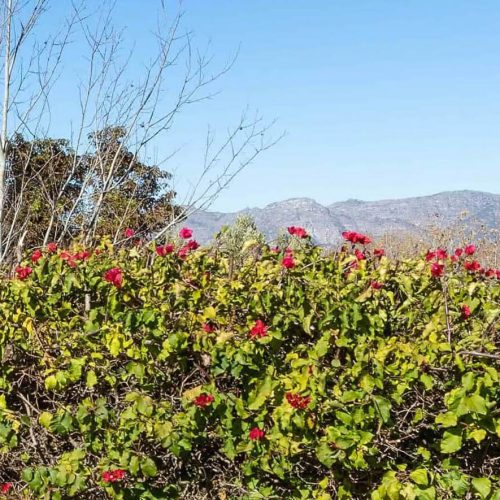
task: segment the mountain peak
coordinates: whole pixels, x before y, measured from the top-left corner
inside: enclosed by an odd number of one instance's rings
[[[259,229],[269,238],[273,238],[287,226],[296,225],[305,227],[318,244],[329,246],[338,242],[341,232],[347,229],[365,232],[375,237],[389,232],[402,231],[421,236],[424,227],[438,224],[443,228],[452,226],[467,212],[467,219],[480,222],[487,228],[498,228],[500,223],[500,195],[469,190],[443,192],[427,196],[389,200],[367,201],[352,199],[325,206],[310,198],[304,197],[294,198],[272,203],[262,208],[246,209],[237,213],[199,212],[188,218],[188,224],[196,231],[197,239],[206,243],[225,225],[233,223],[239,214],[244,213],[253,217]]]

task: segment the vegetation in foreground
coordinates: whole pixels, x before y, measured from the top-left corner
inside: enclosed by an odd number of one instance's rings
[[[473,245],[458,249],[437,249],[418,259],[391,261],[363,235],[347,231],[343,250],[329,255],[311,245],[305,229],[291,227],[289,241],[274,249],[255,240],[246,242],[237,261],[221,248],[200,248],[185,227],[177,240],[159,246],[116,248],[105,241],[91,250],[78,247],[62,250],[53,243],[29,256],[12,278],[0,281],[0,495],[17,498],[228,498],[349,498],[398,499],[467,498],[500,499],[500,405],[499,270],[482,268]],[[124,235],[133,241],[133,230]]]

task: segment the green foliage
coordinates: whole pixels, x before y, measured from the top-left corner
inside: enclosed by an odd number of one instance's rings
[[[105,192],[101,210],[98,215],[95,234],[99,236],[117,233],[121,235],[126,227],[133,227],[138,234],[150,234],[165,226],[165,222],[179,215],[179,208],[174,203],[175,192],[170,188],[171,174],[162,170],[159,166],[144,163],[124,144],[125,130],[120,127],[109,127],[89,137],[91,143],[86,154],[78,154],[69,145],[68,141],[60,139],[40,139],[28,141],[19,135],[14,136],[9,145],[9,163],[10,173],[6,191],[7,201],[3,224],[17,232],[21,223],[25,234],[22,241],[26,248],[42,246],[47,233],[47,241],[58,241],[61,236],[66,243],[89,228],[92,222],[93,210],[101,193]]]
[[[498,325],[500,290],[499,281],[449,265],[443,278],[433,278],[424,259],[395,262],[369,256],[352,269],[354,258],[348,251],[329,256],[306,242],[294,255],[296,266],[288,270],[281,266],[282,255],[262,246],[236,266],[218,248],[193,250],[184,259],[175,252],[159,258],[152,248],[115,250],[105,242],[91,257],[72,268],[56,254],[41,257],[26,280],[5,280],[0,283],[0,482],[13,482],[17,497],[58,498],[78,497],[130,499],[177,498],[371,498],[375,499],[500,498],[500,378]],[[102,278],[109,268],[121,268],[124,281],[118,287]],[[125,478],[105,483],[102,472],[125,470]],[[258,319],[268,328],[262,335],[250,334]],[[252,428],[266,432],[262,439],[249,439]],[[460,313],[463,304],[470,305],[471,316],[464,320]],[[383,284],[379,290],[371,286],[373,280]]]

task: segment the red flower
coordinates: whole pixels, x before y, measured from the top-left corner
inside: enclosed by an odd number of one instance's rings
[[[372,281],[371,284],[371,288],[378,290],[379,289],[383,287],[383,283],[381,283],[377,281]]]
[[[189,249],[190,250],[196,250],[198,247],[199,249],[199,243],[195,240],[189,240],[186,245]]]
[[[34,263],[36,263],[43,255],[41,250],[39,249],[38,249],[34,251],[31,256],[31,261]]]
[[[492,277],[494,277],[496,274],[495,270],[491,268],[489,269],[485,272],[485,276],[489,278]]]
[[[377,257],[381,257],[385,255],[385,250],[383,249],[374,249],[373,254]]]
[[[179,237],[183,239],[188,239],[192,237],[193,231],[190,229],[185,227],[179,230]]]
[[[463,251],[463,249],[462,248],[459,248],[455,249],[455,253],[454,251],[455,256],[460,257],[462,255]]]
[[[474,260],[470,262],[465,262],[464,265],[465,269],[472,272],[476,272],[481,270],[481,266],[479,262],[475,260]]]
[[[183,259],[182,260],[186,259],[187,256],[190,250],[188,246],[186,245],[184,245],[180,250],[179,248],[178,254],[179,258]]]
[[[56,252],[58,247],[57,243],[53,242],[47,244],[47,251],[50,253],[54,253]]]
[[[259,319],[259,320],[256,321],[249,334],[250,338],[261,338],[267,336],[267,332],[268,328],[263,321]]]
[[[174,245],[172,244],[167,244],[163,246],[157,246],[155,250],[158,256],[164,257],[165,256],[168,254],[172,253],[174,250]]]
[[[301,227],[292,226],[287,228],[287,230],[289,234],[297,236],[299,238],[306,238],[309,236],[306,230],[302,227]]]
[[[367,236],[353,231],[346,231],[342,233],[342,235],[345,240],[349,241],[354,244],[358,243],[364,245],[370,244],[372,240]]]
[[[12,483],[8,482],[0,485],[0,492],[3,494],[8,494],[11,489],[12,489],[13,485]]]
[[[425,257],[427,261],[431,261],[431,260],[435,259],[437,253],[429,250],[426,255]]]
[[[204,394],[204,393],[194,398],[193,403],[197,406],[201,408],[204,408],[210,405],[214,400],[214,396],[209,394]]]
[[[443,275],[444,271],[444,266],[443,264],[433,263],[431,267],[431,273],[433,277],[440,277]]]
[[[202,327],[204,331],[204,332],[209,333],[213,333],[216,329],[214,325],[210,323],[207,322],[203,324]]]
[[[285,395],[289,404],[293,407],[297,409],[305,409],[309,404],[311,400],[310,396],[303,397],[298,394],[289,392]]]
[[[118,288],[121,288],[123,280],[122,272],[120,268],[112,268],[107,271],[104,275],[104,279]]]
[[[473,255],[476,251],[476,246],[472,244],[468,244],[464,249],[465,254],[469,256]]]
[[[450,255],[450,260],[455,263],[456,262],[457,262],[459,257],[456,255],[452,255],[451,257]]]
[[[365,254],[361,251],[358,249],[356,249],[354,253],[355,253],[356,258],[358,261],[365,260],[366,258]]]
[[[296,265],[295,261],[294,260],[293,255],[289,253],[290,254],[286,254],[284,258],[282,260],[282,266],[287,269],[291,269],[295,267]]]
[[[135,234],[135,230],[131,228],[126,228],[124,231],[124,235],[126,238],[130,238],[134,236]]]
[[[23,267],[21,266],[17,266],[15,270],[18,279],[23,280],[25,280],[32,272],[32,268],[28,266]]]
[[[462,305],[461,308],[461,316],[463,320],[467,320],[470,317],[471,313],[470,307],[467,305]]]
[[[249,439],[252,440],[263,440],[265,436],[265,431],[258,428],[259,427],[255,427],[251,429],[249,433]]]
[[[75,254],[74,254],[72,258],[76,260],[80,260],[84,261],[89,259],[91,255],[91,252],[86,250],[82,251],[80,251]]]
[[[436,251],[436,256],[438,260],[443,260],[447,258],[447,253],[445,249],[439,248]]]
[[[121,480],[125,477],[126,473],[125,470],[121,469],[115,469],[117,470],[110,471],[106,471],[102,473],[102,478],[105,483],[111,483],[116,482]]]
[[[69,266],[74,268],[75,267],[77,266],[76,262],[74,261],[74,257],[70,253],[66,251],[62,251],[60,254],[60,257],[61,259],[66,261]]]

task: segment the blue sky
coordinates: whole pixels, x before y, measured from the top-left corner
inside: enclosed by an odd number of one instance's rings
[[[428,0],[184,0],[184,26],[196,32],[196,41],[203,47],[210,39],[215,68],[226,60],[240,47],[239,57],[232,71],[214,86],[222,93],[215,99],[183,114],[171,138],[155,145],[155,153],[162,156],[174,145],[182,149],[167,167],[176,172],[180,192],[200,170],[204,134],[209,123],[220,133],[237,120],[245,106],[259,110],[268,120],[277,119],[276,133],[286,129],[287,135],[234,180],[229,189],[222,193],[212,208],[227,212],[293,197],[310,197],[326,204],[350,198],[370,200],[425,195],[447,190],[470,189],[500,193],[500,1]],[[136,40],[136,61],[149,51],[148,27],[154,26],[156,0],[118,0],[116,24],[128,27],[127,35]],[[63,121],[56,112],[58,131]],[[70,71],[62,75],[70,82]]]

